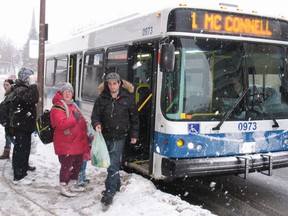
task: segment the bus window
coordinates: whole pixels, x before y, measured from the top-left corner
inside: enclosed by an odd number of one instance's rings
[[[278,117],[279,118],[284,116],[287,114],[282,110],[287,110],[287,105],[281,99],[282,96],[280,91],[281,81],[281,75],[283,74],[284,62],[284,57],[285,53],[283,47],[279,46],[251,44],[246,44],[245,49],[247,54],[247,58],[248,68],[253,68],[252,72],[250,73],[248,77],[250,93],[249,102],[249,106],[250,110],[249,117],[253,117],[257,119],[265,117],[270,115],[266,113],[273,113],[274,117]]]
[[[181,89],[180,80],[181,76],[180,75],[181,55],[181,54],[180,50],[176,51],[175,60],[175,64],[174,71],[172,72],[163,73],[163,84],[162,82],[163,89],[161,93],[161,104],[163,111],[163,113],[165,113],[171,118],[178,118],[173,116],[177,115],[177,117],[180,110],[179,111],[179,107],[180,87]],[[182,87],[183,89],[183,84]]]
[[[211,86],[209,83],[211,79],[209,76],[209,65],[204,52],[193,52],[186,50],[185,55],[185,61],[184,82],[185,84],[183,106],[183,112],[186,113],[198,112],[205,113],[210,111],[210,98]]]
[[[280,91],[282,95],[282,100],[287,102],[288,100],[288,96],[287,98],[288,92],[288,66],[287,62],[288,56],[288,50],[286,47],[285,49],[286,55],[285,64],[283,64],[282,69],[280,66],[281,72],[281,82]]]
[[[55,81],[55,85],[58,85],[60,83],[66,82],[68,73],[68,57],[66,56],[62,58],[57,58],[56,61],[56,68]]]
[[[286,61],[285,73],[284,71],[283,73],[285,77],[285,81],[288,82],[288,65]],[[286,59],[288,59],[288,48],[286,48]]]
[[[115,72],[119,74],[122,80],[123,79],[128,80],[128,64],[127,59],[128,53],[127,49],[123,50],[108,50],[108,55],[106,72],[107,74],[110,73]]]
[[[51,86],[49,87],[53,86],[54,82],[54,72],[55,60],[54,58],[52,59],[48,59],[46,62],[46,71],[45,75],[46,79],[45,80],[45,85],[47,86]]]
[[[137,54],[137,58],[135,59],[135,63],[132,67],[134,71],[134,83],[136,91],[135,94],[136,103],[138,107],[139,111],[145,109],[149,109],[150,105],[150,100],[147,100],[147,99],[151,92],[150,87],[151,76],[153,59],[152,58],[152,54],[147,51],[139,49],[138,53]]]
[[[213,112],[219,113],[223,115],[224,113],[228,112],[238,99],[241,95],[244,90],[245,86],[244,79],[244,67],[243,52],[244,52],[242,43],[232,42],[221,42],[214,46],[218,50],[211,51],[210,62],[211,67],[212,65],[213,83]],[[237,114],[242,114],[241,110],[237,109]],[[230,116],[233,118],[233,115]]]
[[[103,53],[93,53],[89,54],[85,54],[84,61],[83,86],[82,84],[82,98],[88,100],[93,101],[96,99],[100,92],[98,91],[98,87],[103,81]]]
[[[145,84],[149,83],[151,77],[152,65],[151,63],[152,59],[152,55],[149,53],[143,52],[137,54],[137,61],[133,67],[134,68],[134,83],[137,85],[141,84]]]

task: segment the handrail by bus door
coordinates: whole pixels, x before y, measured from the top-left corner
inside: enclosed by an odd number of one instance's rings
[[[152,93],[149,94],[149,95],[144,101],[138,108],[138,112],[140,112],[144,106],[145,106],[152,96]]]

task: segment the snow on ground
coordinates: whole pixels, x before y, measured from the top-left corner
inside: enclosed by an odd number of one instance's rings
[[[11,164],[11,160],[0,160],[0,170],[1,174],[0,183],[0,216],[12,216],[47,216],[53,215],[62,216],[88,216],[92,215],[119,216],[189,216],[209,216],[213,215],[210,211],[203,209],[199,206],[192,205],[182,200],[177,196],[162,192],[156,188],[152,182],[136,174],[131,174],[121,171],[121,178],[122,184],[121,191],[116,194],[114,198],[113,205],[104,213],[100,201],[101,197],[101,193],[104,189],[104,183],[106,176],[106,169],[93,167],[89,160],[86,172],[90,179],[90,183],[87,187],[86,192],[79,193],[75,198],[67,198],[60,195],[59,190],[59,163],[52,144],[45,145],[40,142],[37,136],[35,138],[37,145],[30,157],[30,164],[37,167],[36,172],[32,172],[37,176],[35,182],[31,186],[15,185],[11,182],[13,178]],[[4,142],[4,130],[0,125],[0,153],[2,153]]]

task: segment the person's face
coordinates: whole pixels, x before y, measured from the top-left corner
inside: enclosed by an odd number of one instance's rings
[[[4,82],[3,87],[4,85],[4,89],[6,92],[11,89],[11,86],[9,82]]]
[[[73,95],[72,91],[68,90],[66,90],[62,92],[63,99],[66,101],[71,101],[73,96]]]
[[[116,80],[110,80],[108,81],[108,85],[110,92],[111,93],[115,93],[119,91],[120,86],[120,82]]]

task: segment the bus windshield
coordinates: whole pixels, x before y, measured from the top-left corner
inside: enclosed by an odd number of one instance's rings
[[[285,47],[278,45],[268,44],[228,41],[212,39],[203,39],[193,38],[179,37],[173,38],[176,49],[175,52],[175,68],[173,72],[163,73],[163,77],[161,99],[161,105],[162,111],[167,118],[172,120],[213,121],[219,121],[227,112],[231,112],[227,120],[269,119],[274,118],[288,118],[288,105],[286,97],[281,89],[286,89],[284,72],[285,66]],[[247,93],[239,102],[239,99],[244,91]]]

